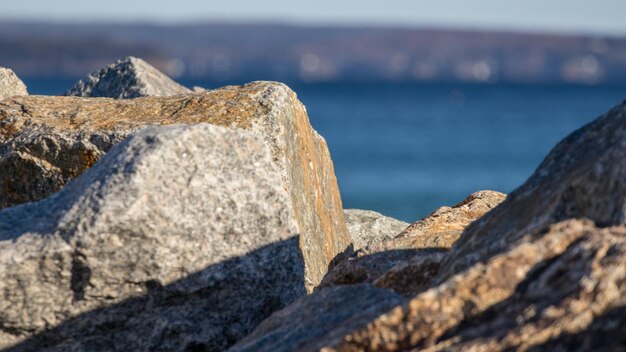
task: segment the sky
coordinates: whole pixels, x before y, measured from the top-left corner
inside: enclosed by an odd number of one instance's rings
[[[626,0],[415,0],[324,0],[306,1],[284,0],[224,0],[218,1],[196,0],[105,0],[95,1],[73,0],[0,0],[0,19],[8,20],[29,19],[59,21],[131,21],[176,23],[185,22],[212,21],[243,22],[247,21],[304,24],[430,26],[464,28],[520,30],[538,32],[554,32],[626,35]]]

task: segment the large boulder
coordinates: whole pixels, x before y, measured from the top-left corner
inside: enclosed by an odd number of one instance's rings
[[[175,82],[164,74],[140,58],[130,57],[126,57],[115,62],[98,71],[93,72],[83,79],[77,82],[72,88],[67,91],[65,95],[71,96],[90,97],[106,97],[120,99],[154,96],[162,97],[190,93],[190,90]]]
[[[624,224],[626,207],[626,106],[622,104],[566,138],[554,148],[526,183],[510,194],[504,202],[468,227],[443,260],[433,260],[439,268],[435,278],[407,303],[387,312],[364,327],[345,336],[342,341],[327,350],[350,351],[397,351],[410,349],[499,351],[504,350],[622,350],[626,344],[626,284],[626,228]]]
[[[2,100],[14,96],[23,96],[28,95],[27,89],[25,85],[11,69],[0,67],[0,100]]]
[[[317,351],[323,346],[340,342],[343,336],[355,329],[363,327],[371,320],[390,308],[403,303],[404,299],[390,291],[363,284],[351,286],[341,286],[317,292],[298,300],[288,307],[275,313],[265,321],[251,334],[231,348],[229,352],[301,351],[299,352]]]
[[[184,351],[193,350],[220,351],[244,336],[269,315],[304,294],[304,263],[298,244],[298,229],[280,171],[273,161],[268,147],[260,137],[250,132],[205,124],[147,128],[113,148],[103,159],[60,191],[42,201],[4,209],[0,213],[0,347],[12,346],[11,351],[53,350],[58,351]]]
[[[350,238],[347,232],[338,188],[330,155],[324,139],[311,128],[304,106],[298,100],[296,94],[283,84],[271,82],[256,82],[241,86],[232,86],[202,93],[171,97],[149,97],[133,99],[119,99],[35,96],[14,98],[0,102],[0,208],[41,199],[62,188],[67,181],[79,175],[92,165],[113,146],[133,131],[151,125],[206,122],[223,126],[250,130],[261,136],[270,148],[274,163],[278,166],[291,199],[291,208],[296,218],[306,264],[305,271],[307,288],[311,290],[322,278],[331,265],[350,251]]]
[[[369,210],[353,209],[345,209],[344,213],[348,231],[351,236],[354,245],[354,249],[357,250],[381,241],[391,239],[395,237],[410,225],[405,222],[389,217],[377,212]]]

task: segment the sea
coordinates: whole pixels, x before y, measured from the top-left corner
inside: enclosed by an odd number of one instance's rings
[[[442,206],[452,206],[477,190],[493,190],[509,193],[525,181],[551,149],[565,136],[596,118],[626,98],[626,86],[570,85],[557,84],[539,85],[437,83],[297,83],[289,84],[306,107],[312,125],[327,141],[334,164],[344,208],[368,209],[409,222],[416,221]],[[65,79],[24,79],[31,94],[58,95],[71,86],[74,81]],[[180,80],[186,86],[219,87],[217,83]]]

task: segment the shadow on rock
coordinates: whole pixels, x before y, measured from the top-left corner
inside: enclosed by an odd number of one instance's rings
[[[246,255],[221,262],[166,286],[160,286],[157,282],[136,283],[147,287],[147,293],[110,306],[93,310],[68,320],[55,328],[41,332],[12,347],[3,350],[9,352],[40,350],[55,351],[111,351],[115,350],[152,351],[221,351],[246,335],[273,312],[284,307],[305,293],[303,260],[299,246],[299,240],[296,236],[287,240],[270,244]],[[285,273],[278,273],[275,265],[270,265],[272,258],[282,257],[286,252],[296,254],[300,258],[281,270],[293,272],[288,276],[301,278],[296,287],[266,290],[276,294],[260,295],[258,289],[268,285],[281,285],[280,277],[285,277]],[[188,290],[199,282],[213,281],[213,284],[194,290]],[[286,297],[281,292],[292,292]]]

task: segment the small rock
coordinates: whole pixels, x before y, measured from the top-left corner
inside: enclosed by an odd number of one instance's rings
[[[0,101],[13,96],[24,96],[28,95],[27,89],[25,85],[17,76],[11,69],[0,67]]]
[[[69,96],[92,97],[107,97],[119,99],[124,99],[151,96],[155,96],[162,97],[190,93],[190,90],[175,82],[158,70],[143,60],[135,57],[127,57],[117,61],[98,71],[93,72],[86,77],[75,84],[72,88],[67,91],[65,95]]]
[[[345,334],[359,327],[365,326],[368,322],[391,308],[402,304],[404,299],[390,291],[363,284],[351,286],[341,286],[320,291],[300,299],[288,307],[275,313],[261,324],[254,332],[239,342],[228,351],[232,352],[297,351],[303,352],[312,351],[319,351],[321,347],[339,342]]]
[[[11,351],[45,350],[50,351],[186,351],[201,348],[207,351],[221,351],[245,335],[270,314],[305,294],[303,257],[299,248],[298,229],[280,171],[272,160],[269,149],[261,137],[251,132],[204,124],[147,128],[115,147],[94,166],[57,193],[39,202],[25,204],[0,211],[0,319],[0,349],[12,346]]]
[[[397,292],[407,295],[416,293],[420,290],[428,287],[430,279],[434,278],[444,257],[443,252],[447,251],[459,237],[465,227],[495,207],[507,197],[503,193],[492,191],[480,191],[472,194],[458,204],[452,207],[442,207],[423,219],[407,227],[393,238],[387,238],[380,241],[372,240],[370,245],[356,251],[351,258],[345,260],[335,267],[327,274],[319,285],[319,289],[339,285],[377,282],[383,287],[393,289]],[[347,218],[348,224],[355,219],[348,214]],[[390,274],[384,275],[388,270],[395,268]],[[411,277],[414,273],[418,273],[414,281]],[[366,222],[369,229],[373,227]],[[360,220],[366,217],[355,217]],[[390,220],[384,219],[385,224]],[[365,232],[368,236],[372,232]]]
[[[422,219],[412,224],[392,239],[376,243],[364,249],[359,255],[365,255],[395,249],[415,249],[419,248],[432,249],[448,249],[458,240],[461,234],[466,227],[493,209],[506,199],[506,195],[500,192],[484,190],[473,193],[459,203],[451,207],[444,206]]]
[[[363,248],[371,244],[396,237],[399,233],[406,229],[409,224],[405,222],[389,217],[374,211],[355,209],[345,209],[344,213],[348,230],[351,236],[356,250]]]

